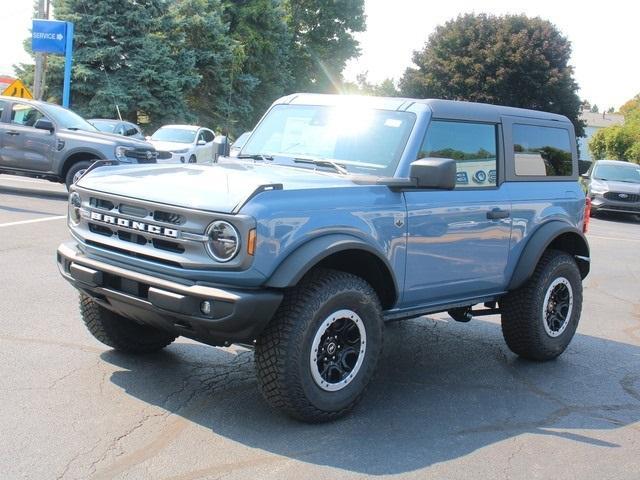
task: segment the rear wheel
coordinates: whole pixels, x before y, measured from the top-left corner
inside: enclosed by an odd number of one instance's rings
[[[73,164],[69,169],[65,177],[65,183],[67,190],[84,174],[86,170],[95,160],[81,161]]]
[[[524,358],[541,361],[553,359],[562,353],[567,347],[574,335],[580,318],[582,302],[582,279],[574,257],[564,252],[549,249],[541,258],[531,279],[522,287],[510,293],[501,300],[502,318],[502,330],[506,343],[513,352]]]
[[[98,340],[104,344],[120,351],[137,354],[154,352],[163,349],[176,339],[176,335],[148,326],[139,324],[104,308],[85,295],[80,294],[80,308],[82,319],[90,333]]]
[[[320,269],[305,278],[299,285],[287,292],[280,308],[263,334],[257,339],[255,357],[260,390],[269,404],[295,418],[310,422],[328,421],[345,414],[357,404],[374,373],[381,352],[383,326],[382,311],[377,295],[366,281],[356,276],[342,272]]]

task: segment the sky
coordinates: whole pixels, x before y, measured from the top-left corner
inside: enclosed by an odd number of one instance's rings
[[[529,16],[539,16],[552,22],[572,42],[573,52],[571,63],[575,68],[575,77],[580,87],[580,96],[603,109],[616,108],[640,92],[640,64],[637,46],[639,42],[637,24],[640,13],[640,0],[609,0],[605,2],[584,2],[553,0],[365,0],[367,19],[367,31],[357,35],[362,53],[358,59],[350,61],[344,73],[347,79],[354,80],[357,74],[367,72],[370,81],[379,82],[389,77],[398,80],[411,61],[413,51],[422,48],[435,27],[461,14],[470,12],[496,14],[523,13]],[[12,64],[30,61],[30,57],[24,53],[22,42],[29,34],[33,1],[29,0],[0,0],[3,14],[0,32],[0,74],[13,74]]]

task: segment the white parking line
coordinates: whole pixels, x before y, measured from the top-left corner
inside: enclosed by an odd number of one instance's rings
[[[53,216],[34,219],[19,221],[0,224],[0,228],[27,224],[36,223],[54,220],[65,219],[67,218],[66,214],[61,216]]]

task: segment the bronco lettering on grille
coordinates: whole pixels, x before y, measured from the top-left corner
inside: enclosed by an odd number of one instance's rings
[[[179,238],[178,230],[148,224],[141,222],[113,216],[111,215],[107,215],[97,212],[91,212],[90,218],[94,221],[118,226],[126,228],[174,238]]]

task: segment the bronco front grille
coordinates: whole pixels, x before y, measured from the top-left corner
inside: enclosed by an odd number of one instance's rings
[[[207,252],[205,243],[208,237],[204,234],[208,225],[219,215],[135,199],[90,191],[82,202],[81,221],[78,225],[72,227],[74,234],[83,241],[117,253],[125,253],[129,256],[183,268],[205,268],[211,264],[211,258]],[[78,193],[83,194],[81,187]]]

